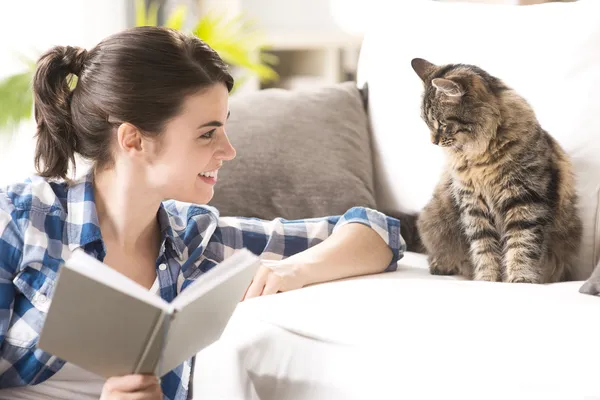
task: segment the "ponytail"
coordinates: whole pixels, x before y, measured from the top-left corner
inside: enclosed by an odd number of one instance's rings
[[[40,57],[33,81],[34,101],[34,114],[37,125],[35,159],[35,165],[39,175],[48,178],[66,178],[69,167],[69,162],[75,163],[75,153],[77,149],[77,135],[73,125],[71,110],[72,91],[68,79],[70,74],[80,77],[87,54],[85,49],[68,46],[56,46]]]

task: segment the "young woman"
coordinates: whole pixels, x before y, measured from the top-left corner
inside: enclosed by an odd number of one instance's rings
[[[35,160],[40,175],[0,191],[0,389],[0,399],[187,399],[192,358],[159,380],[153,376],[131,375],[104,380],[35,348],[60,266],[70,251],[80,248],[170,302],[191,281],[243,247],[267,259],[245,294],[248,298],[296,289],[309,284],[394,269],[404,247],[397,220],[370,209],[354,208],[340,216],[296,221],[222,218],[215,209],[206,205],[211,199],[221,165],[236,156],[225,132],[229,92],[234,82],[218,54],[200,40],[170,29],[145,27],[130,29],[107,38],[90,51],[72,47],[55,47],[40,58],[34,80],[37,143]],[[72,182],[66,176],[77,155],[94,162],[86,177]],[[78,76],[76,87],[71,91],[67,78]]]

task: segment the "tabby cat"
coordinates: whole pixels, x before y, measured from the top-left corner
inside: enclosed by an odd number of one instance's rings
[[[444,275],[460,274],[474,280],[535,283],[557,282],[570,279],[581,241],[582,225],[578,212],[578,200],[570,160],[558,143],[541,127],[530,105],[510,87],[476,66],[461,64],[437,66],[423,59],[413,59],[411,65],[424,84],[421,116],[429,127],[431,142],[444,148],[447,158],[447,165],[430,201],[419,216],[417,226],[423,244],[429,256],[431,274]]]

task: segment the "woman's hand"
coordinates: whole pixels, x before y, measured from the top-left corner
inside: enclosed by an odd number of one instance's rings
[[[104,385],[100,400],[163,400],[163,395],[159,381],[157,377],[153,375],[146,375],[136,374],[117,377],[112,377],[107,380]]]
[[[304,276],[299,268],[295,264],[288,262],[288,260],[277,261],[263,260],[261,265],[252,282],[248,288],[242,301],[250,298],[298,289],[306,285],[307,283]]]

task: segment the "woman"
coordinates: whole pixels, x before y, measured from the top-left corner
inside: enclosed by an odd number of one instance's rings
[[[71,47],[55,47],[40,58],[34,80],[35,112],[38,128],[35,160],[40,175],[0,192],[0,387],[10,391],[0,391],[0,398],[121,399],[186,399],[192,359],[162,377],[131,375],[103,380],[35,348],[60,264],[69,252],[79,247],[170,302],[190,281],[243,247],[267,259],[248,288],[245,299],[296,289],[309,284],[394,269],[404,247],[397,221],[370,209],[354,208],[341,216],[298,221],[221,218],[216,210],[208,205],[221,166],[236,156],[224,130],[228,113],[228,95],[234,82],[220,56],[200,40],[165,28],[134,28],[109,37],[90,51]],[[86,177],[72,183],[66,176],[77,155],[94,162]],[[72,75],[79,77],[72,92],[67,80]]]

